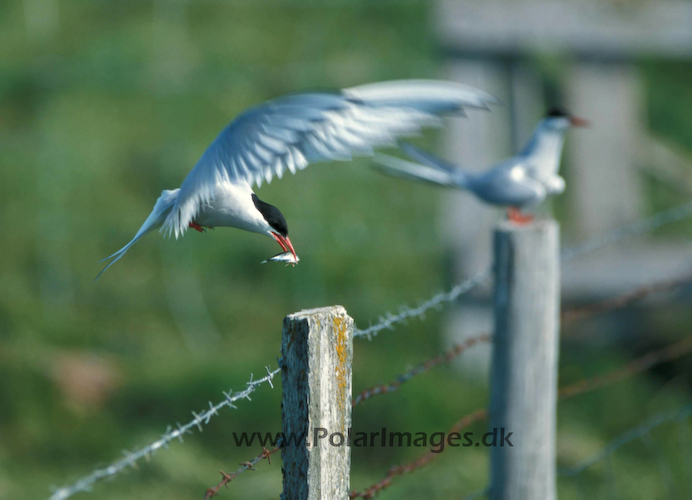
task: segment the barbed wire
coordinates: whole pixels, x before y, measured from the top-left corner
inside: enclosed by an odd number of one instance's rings
[[[558,391],[558,399],[562,400],[599,389],[605,386],[610,385],[643,372],[657,365],[676,359],[692,352],[692,335],[676,343],[659,350],[651,352],[629,363],[625,367],[614,370],[603,375],[584,380],[565,386]],[[354,491],[349,493],[349,498],[363,498],[369,500],[391,484],[395,478],[416,471],[442,454],[429,451],[416,460],[405,465],[392,467],[383,479],[360,492]],[[488,415],[488,409],[478,409],[459,420],[450,428],[448,435],[455,432],[459,432],[475,422],[486,419]],[[475,495],[483,492],[476,492]]]
[[[636,288],[611,298],[585,306],[575,308],[565,311],[561,315],[561,321],[562,325],[586,319],[626,307],[653,294],[674,289],[692,283],[692,275],[682,278],[667,280]],[[450,362],[475,345],[492,340],[492,334],[485,333],[470,338],[454,346],[441,354],[421,362],[397,377],[390,383],[372,386],[360,392],[352,401],[352,406],[355,406],[363,401],[372,397],[397,391],[402,385],[417,376],[427,372],[434,367]]]
[[[685,338],[678,342],[661,349],[653,351],[627,364],[622,368],[608,373],[608,374],[580,381],[561,388],[558,393],[560,399],[567,398],[607,386],[643,372],[657,365],[679,358],[692,352],[692,336]]]
[[[56,489],[48,500],[63,500],[79,492],[91,491],[94,483],[105,478],[114,476],[129,466],[133,466],[140,459],[151,455],[175,439],[183,440],[182,436],[196,426],[200,429],[223,407],[235,408],[234,401],[245,399],[262,383],[267,382],[273,387],[271,381],[280,369],[272,371],[267,367],[267,376],[255,381],[251,378],[246,389],[235,394],[225,393],[227,399],[216,405],[209,402],[210,409],[197,414],[193,412],[194,419],[186,424],[167,428],[166,433],[158,440],[134,452],[123,452],[126,457],[105,468],[95,470],[72,485]],[[627,225],[564,251],[562,255],[563,262],[568,261],[631,237],[646,233],[670,223],[692,216],[692,202],[659,213],[647,219]],[[397,314],[387,314],[374,325],[362,330],[356,329],[353,336],[371,338],[386,329],[394,330],[394,324],[405,323],[410,319],[417,317],[424,321],[426,312],[433,308],[438,309],[476,288],[490,277],[492,269],[488,268],[474,277],[464,281],[447,292],[441,292],[414,308],[402,306]],[[401,375],[393,383],[373,387],[362,392],[352,401],[352,407],[377,394],[393,392],[410,379],[456,357],[476,343],[490,340],[490,335],[484,334],[456,346],[445,353],[422,363]],[[625,306],[652,293],[689,283],[692,278],[688,277],[647,286],[590,307],[578,310],[564,318],[570,321]],[[605,378],[597,380],[595,388],[612,383],[640,370],[647,369],[674,354],[671,346],[627,365],[615,379]],[[392,478],[419,468],[431,459],[422,457],[416,466],[393,467],[391,477],[385,479],[388,486]],[[245,470],[250,470],[252,465],[225,476],[220,485],[225,485]],[[593,388],[576,386],[571,388],[574,395]],[[685,346],[685,353],[692,349],[692,342]]]
[[[484,334],[469,338],[465,341],[454,346],[445,352],[437,356],[430,358],[401,374],[393,381],[388,384],[382,384],[371,387],[360,392],[356,397],[352,399],[351,406],[353,407],[365,400],[379,394],[384,394],[396,391],[404,384],[416,376],[426,372],[435,367],[444,363],[448,363],[470,348],[477,344],[490,341],[492,337],[490,334]]]
[[[692,202],[690,202],[658,213],[648,218],[631,223],[563,250],[560,258],[563,263],[594,252],[604,247],[615,244],[630,238],[642,235],[669,224],[683,220],[692,216]],[[440,310],[443,305],[453,302],[461,296],[472,291],[490,278],[492,269],[488,268],[477,275],[458,284],[448,292],[441,292],[416,307],[412,308],[405,304],[400,307],[398,314],[388,313],[382,317],[374,324],[365,329],[356,329],[353,337],[366,337],[370,340],[383,330],[394,330],[394,326],[401,323],[405,323],[412,318],[418,318],[425,321],[425,312],[433,308]]]
[[[692,352],[692,336],[675,344],[650,353],[627,364],[624,368],[613,371],[605,375],[588,379],[563,387],[559,392],[560,399],[568,398],[606,386],[647,370],[660,363],[672,360]],[[680,278],[682,279],[667,280],[626,292],[614,298],[597,302],[593,305],[575,309],[562,316],[562,322],[573,322],[625,307],[652,294],[688,284],[692,277]],[[396,378],[394,382],[386,385],[378,385],[361,392],[352,402],[353,406],[370,397],[395,391],[405,382],[439,364],[450,361],[478,342],[491,340],[489,333],[468,339],[463,343],[455,346],[443,354],[425,361]],[[435,458],[436,454],[429,452],[410,464],[391,468],[384,479],[362,492],[351,492],[351,498],[373,498],[376,493],[390,485],[395,477],[415,471]],[[478,410],[457,422],[450,432],[455,432],[468,425],[487,416],[487,410]],[[472,493],[471,498],[482,496],[486,490]]]
[[[692,416],[692,404],[688,404],[677,410],[661,412],[638,426],[629,430],[613,440],[600,451],[573,468],[557,470],[559,475],[565,477],[570,477],[575,476],[604,459],[608,457],[621,447],[631,442],[648,434],[654,429],[664,424],[682,421]]]
[[[405,383],[437,366],[450,362],[472,347],[492,340],[492,334],[484,333],[467,339],[439,355],[425,360],[397,377],[391,382],[370,387],[362,391],[352,399],[352,407],[375,396],[395,392]],[[617,296],[586,306],[571,309],[561,315],[562,324],[574,322],[623,308],[652,294],[683,286],[692,282],[692,276],[678,279],[666,280],[627,291]],[[686,348],[674,355],[671,351],[678,346],[671,347],[655,352],[628,365],[623,369],[609,374],[613,377],[625,378],[631,370],[644,370],[658,363],[660,358],[672,359],[690,351]],[[428,463],[429,457],[423,456],[416,462],[392,471],[382,482],[388,485],[394,477],[417,469]],[[618,381],[596,378],[590,380],[594,387],[567,386],[561,391],[572,391],[575,393],[562,397],[568,397]],[[224,479],[216,488],[214,495],[223,484],[223,486],[243,472],[254,469],[244,466],[250,464],[254,465],[264,457],[265,449],[263,453],[243,465],[237,472],[229,476],[222,473]],[[480,418],[485,418],[483,411],[473,413],[470,422],[468,416],[458,422],[467,425]],[[470,498],[476,498],[483,495],[487,490],[482,490],[471,494]],[[278,446],[269,453],[274,453],[279,450]]]
[[[491,274],[491,269],[489,268],[473,277],[458,284],[449,291],[439,293],[416,307],[412,308],[406,305],[402,305],[397,314],[388,313],[379,319],[377,323],[362,330],[356,328],[354,332],[354,338],[361,337],[366,337],[370,340],[380,332],[387,329],[394,330],[393,325],[401,323],[405,323],[412,318],[418,318],[424,321],[426,311],[434,308],[439,309],[443,304],[455,301],[460,296],[473,290],[487,280]]]
[[[190,433],[193,427],[197,427],[202,433],[203,425],[207,425],[213,416],[217,415],[219,410],[225,407],[236,409],[235,402],[242,399],[251,400],[250,396],[260,385],[267,383],[273,388],[272,380],[280,371],[280,367],[272,371],[267,365],[267,375],[260,379],[254,381],[252,373],[246,388],[239,392],[233,393],[233,391],[224,392],[225,399],[216,405],[209,401],[209,409],[198,413],[192,412],[194,418],[185,425],[176,424],[175,428],[169,426],[161,438],[133,452],[123,451],[125,457],[104,468],[95,470],[90,474],[78,480],[70,486],[66,486],[55,490],[48,500],[64,500],[77,493],[91,491],[95,482],[106,478],[115,476],[129,466],[134,466],[139,459],[153,455],[160,448],[167,448],[170,442],[177,439],[182,443],[184,434]]]
[[[561,317],[562,324],[571,323],[603,314],[624,308],[653,294],[662,292],[689,285],[692,283],[692,275],[679,278],[669,279],[636,288],[616,296],[581,307],[575,307],[562,312]]]
[[[281,449],[282,439],[279,439],[275,448],[271,450],[266,449],[263,445],[262,452],[253,459],[249,461],[241,463],[241,467],[232,474],[227,474],[222,471],[218,471],[222,476],[222,480],[216,486],[208,488],[205,493],[204,499],[207,500],[215,496],[222,486],[228,487],[227,485],[240,474],[248,470],[255,470],[254,466],[262,460],[266,459],[270,466],[271,464],[271,455],[272,455]]]
[[[558,469],[557,474],[561,477],[574,477],[580,474],[585,470],[605,459],[609,459],[617,449],[637,439],[645,439],[655,429],[665,424],[682,422],[692,416],[692,403],[676,410],[672,410],[661,412],[634,428],[627,431],[611,441],[600,451],[573,468],[566,469],[564,468]],[[469,500],[480,498],[488,495],[490,491],[490,486],[472,493],[463,498]]]
[[[583,243],[567,248],[562,252],[561,259],[564,262],[568,262],[574,259],[593,252],[610,245],[618,243],[626,239],[648,233],[667,225],[673,223],[692,217],[692,201],[657,213],[647,218],[628,224],[616,229],[609,231],[603,235],[592,238]]]
[[[435,366],[448,362],[462,354],[466,350],[477,344],[491,340],[491,334],[485,334],[470,338],[464,342],[456,345],[444,353],[435,357],[429,359],[412,368],[403,374],[397,377],[395,381],[385,385],[374,386],[363,391],[352,400],[351,405],[353,407],[365,400],[375,395],[395,391],[404,383],[411,379],[418,374],[426,372]],[[217,494],[221,486],[225,486],[242,473],[248,470],[254,470],[253,466],[266,457],[271,465],[269,456],[279,450],[281,445],[279,440],[279,444],[273,450],[269,451],[263,447],[263,451],[253,459],[243,463],[241,468],[231,475],[226,474],[222,471],[219,471],[223,477],[222,481],[216,486],[208,489],[204,499],[207,500]]]
[[[414,377],[427,372],[434,367],[450,362],[475,345],[491,341],[492,335],[486,333],[467,339],[441,354],[423,361],[395,378],[392,382],[370,387],[362,391],[352,399],[352,407],[374,396],[394,392]],[[667,280],[626,292],[613,298],[597,302],[592,305],[573,309],[562,315],[563,323],[581,320],[625,307],[652,294],[688,284],[692,281],[692,276],[680,279]],[[624,378],[626,371],[636,369],[643,370],[657,363],[659,358],[666,358],[672,356],[671,349],[676,345],[650,355],[628,365],[621,371],[611,373],[610,375]],[[217,486],[212,495],[204,498],[209,498],[218,492],[221,486],[225,486],[233,479],[246,470],[253,470],[252,467],[263,458],[267,458],[266,453],[275,453],[280,446],[268,452],[264,448],[262,453],[249,462],[245,462],[241,468],[232,475],[228,475],[222,472],[224,479]],[[618,380],[611,381],[595,378],[590,381],[596,386],[589,388],[583,388],[576,386],[568,386],[561,391],[577,391],[574,395],[586,390],[591,390]],[[413,465],[409,465],[392,472],[392,477],[417,469],[428,462],[428,458],[422,458]],[[476,498],[487,490],[482,490],[473,494],[470,498]],[[484,418],[483,413],[479,412],[472,419]],[[690,351],[685,350],[678,353],[680,356]],[[391,482],[391,476],[386,482]],[[463,423],[469,421],[462,419]]]
[[[348,498],[363,498],[369,500],[391,484],[394,478],[410,473],[419,469],[432,461],[442,454],[429,451],[416,460],[405,465],[390,468],[385,478],[366,489],[361,492],[351,491]],[[465,416],[456,422],[450,429],[448,435],[452,433],[457,433],[476,422],[487,418],[488,412],[486,409],[480,409]]]

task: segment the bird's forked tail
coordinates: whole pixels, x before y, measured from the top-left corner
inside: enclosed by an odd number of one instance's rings
[[[161,227],[166,217],[170,211],[176,200],[178,195],[179,189],[173,190],[164,190],[161,195],[157,200],[152,211],[132,240],[122,248],[113,254],[98,262],[102,262],[113,259],[98,275],[96,278],[97,281],[103,273],[123,256],[135,242],[147,233],[157,228]]]

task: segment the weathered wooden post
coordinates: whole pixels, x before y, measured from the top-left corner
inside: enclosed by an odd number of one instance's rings
[[[282,450],[283,472],[283,500],[347,499],[349,490],[350,460],[350,447],[348,442],[351,424],[353,333],[353,321],[341,305],[302,311],[288,316],[284,319],[282,343],[282,422],[284,441]]]
[[[555,221],[543,220],[520,226],[505,220],[497,225],[494,233],[495,289],[494,299],[495,313],[494,346],[491,373],[490,427],[497,432],[497,443],[491,450],[491,478],[489,498],[493,500],[554,500],[556,496],[556,464],[555,451],[560,289],[559,248],[559,227]]]

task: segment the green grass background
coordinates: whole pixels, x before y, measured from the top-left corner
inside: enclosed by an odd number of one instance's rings
[[[361,327],[402,303],[415,303],[451,285],[448,252],[434,223],[438,207],[433,188],[388,180],[369,170],[367,161],[320,165],[262,188],[259,197],[281,208],[302,261],[296,269],[258,263],[278,250],[269,238],[223,229],[172,241],[149,234],[95,284],[100,259],[126,244],[145,218],[162,189],[176,188],[218,131],[242,109],[282,93],[308,88],[342,87],[384,79],[440,76],[442,57],[431,30],[429,5],[423,2],[312,2],[296,0],[160,2],[60,0],[56,28],[31,29],[26,10],[31,1],[0,1],[0,468],[0,498],[45,498],[51,486],[63,485],[158,437],[169,424],[185,421],[230,388],[241,389],[251,373],[260,376],[279,354],[281,318],[300,309],[342,303]],[[224,410],[203,430],[111,481],[97,484],[91,498],[196,499],[220,479],[217,469],[232,471],[259,451],[233,447],[232,431],[280,429],[280,388],[263,387],[236,411]],[[655,412],[691,401],[689,361],[682,360],[663,369],[561,404],[559,412],[559,464],[570,466],[600,450],[607,441]],[[663,459],[638,442],[615,454],[611,475],[602,463],[576,478],[559,480],[560,498],[612,498],[613,486],[622,498],[668,498],[671,487],[680,499],[692,493],[686,478],[685,425],[664,427],[653,435]],[[408,383],[400,392],[364,403],[354,411],[354,423],[361,428],[429,431],[447,430],[460,416],[487,404],[487,386],[445,365]],[[567,382],[616,368],[643,351],[690,332],[690,311],[682,304],[637,318],[637,326],[657,335],[614,344],[589,336],[562,349],[561,379]],[[359,340],[354,348],[354,391],[389,380],[408,367],[443,350],[440,313],[432,312],[424,323],[414,321],[370,342]],[[641,61],[647,85],[649,126],[655,133],[689,151],[692,147],[692,65],[680,62]],[[458,498],[487,484],[488,452],[466,448],[446,451],[433,465],[398,481],[380,497],[384,499]],[[381,478],[391,466],[417,457],[423,450],[374,449],[353,450],[352,488],[359,489]],[[239,477],[220,498],[277,498],[281,491],[280,459]],[[648,205],[651,212],[686,200],[680,193],[650,181]],[[632,317],[614,316],[610,323],[586,324],[584,330],[618,329]],[[535,65],[553,79],[555,60],[546,69],[537,54]],[[661,237],[677,237],[690,226],[681,224]],[[661,463],[669,469],[673,484],[661,478]],[[431,132],[422,143],[434,148],[437,136]]]

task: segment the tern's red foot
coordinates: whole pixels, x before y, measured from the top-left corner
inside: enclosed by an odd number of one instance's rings
[[[525,214],[519,209],[512,207],[507,210],[507,219],[517,224],[522,225],[528,224],[534,221],[534,216],[529,214]]]
[[[189,225],[190,228],[194,229],[199,232],[205,232],[205,229],[201,226],[193,222],[190,222]]]

